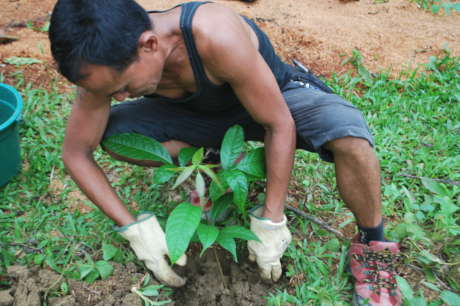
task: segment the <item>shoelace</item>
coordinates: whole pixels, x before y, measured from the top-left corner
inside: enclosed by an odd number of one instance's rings
[[[376,252],[368,248],[364,248],[363,255],[354,254],[354,259],[361,263],[364,267],[369,269],[364,273],[368,275],[364,282],[369,283],[372,291],[377,292],[382,288],[388,288],[390,295],[396,295],[397,283],[394,276],[398,274],[396,270],[401,261],[401,255],[392,253],[388,248],[381,251]],[[384,271],[388,273],[390,277],[382,277],[380,271]]]

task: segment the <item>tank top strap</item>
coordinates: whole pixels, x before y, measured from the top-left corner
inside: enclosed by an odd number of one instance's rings
[[[200,83],[204,83],[207,79],[202,62],[195,44],[192,31],[192,20],[195,13],[198,7],[205,3],[209,3],[209,1],[205,1],[201,2],[192,2],[182,3],[181,8],[180,27],[184,37],[184,42],[186,46],[188,53],[189,60],[192,66],[196,80]]]

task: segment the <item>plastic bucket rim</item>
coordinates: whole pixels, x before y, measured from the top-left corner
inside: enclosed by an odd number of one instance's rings
[[[16,121],[20,119],[20,115],[22,110],[23,105],[22,102],[22,98],[18,91],[13,87],[9,85],[2,83],[0,83],[0,88],[5,88],[5,89],[10,91],[15,96],[17,103],[16,107],[12,115],[4,123],[0,124],[0,131],[2,131],[11,125]]]

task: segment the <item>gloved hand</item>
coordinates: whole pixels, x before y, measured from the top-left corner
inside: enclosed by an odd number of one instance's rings
[[[184,285],[186,281],[185,279],[179,276],[173,271],[164,257],[168,252],[165,235],[156,218],[152,213],[142,213],[137,217],[137,221],[128,225],[116,229],[124,239],[129,240],[131,248],[132,248],[139,259],[144,261],[148,269],[152,271],[157,279],[164,284],[175,287],[179,287]],[[177,262],[178,265],[185,266],[187,259],[185,253]]]
[[[253,240],[248,241],[249,259],[252,261],[256,261],[260,269],[260,275],[262,279],[276,281],[280,278],[282,271],[280,260],[282,256],[292,239],[291,234],[286,224],[287,220],[286,216],[283,216],[283,222],[275,223],[268,219],[261,216],[264,207],[260,207],[250,213],[250,228],[259,238],[262,242],[258,242]]]

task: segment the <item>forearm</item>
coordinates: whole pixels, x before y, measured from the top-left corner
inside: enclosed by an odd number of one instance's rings
[[[135,221],[133,217],[124,205],[110,184],[106,176],[101,169],[91,157],[84,154],[75,154],[64,156],[64,161],[67,169],[84,194],[110,218],[120,226],[126,225]]]
[[[291,173],[294,157],[296,137],[294,124],[288,124],[280,129],[267,129],[265,137],[265,150],[267,174],[267,187],[265,203],[265,208],[262,216],[270,219],[275,222],[280,222],[282,219],[289,181]]]

